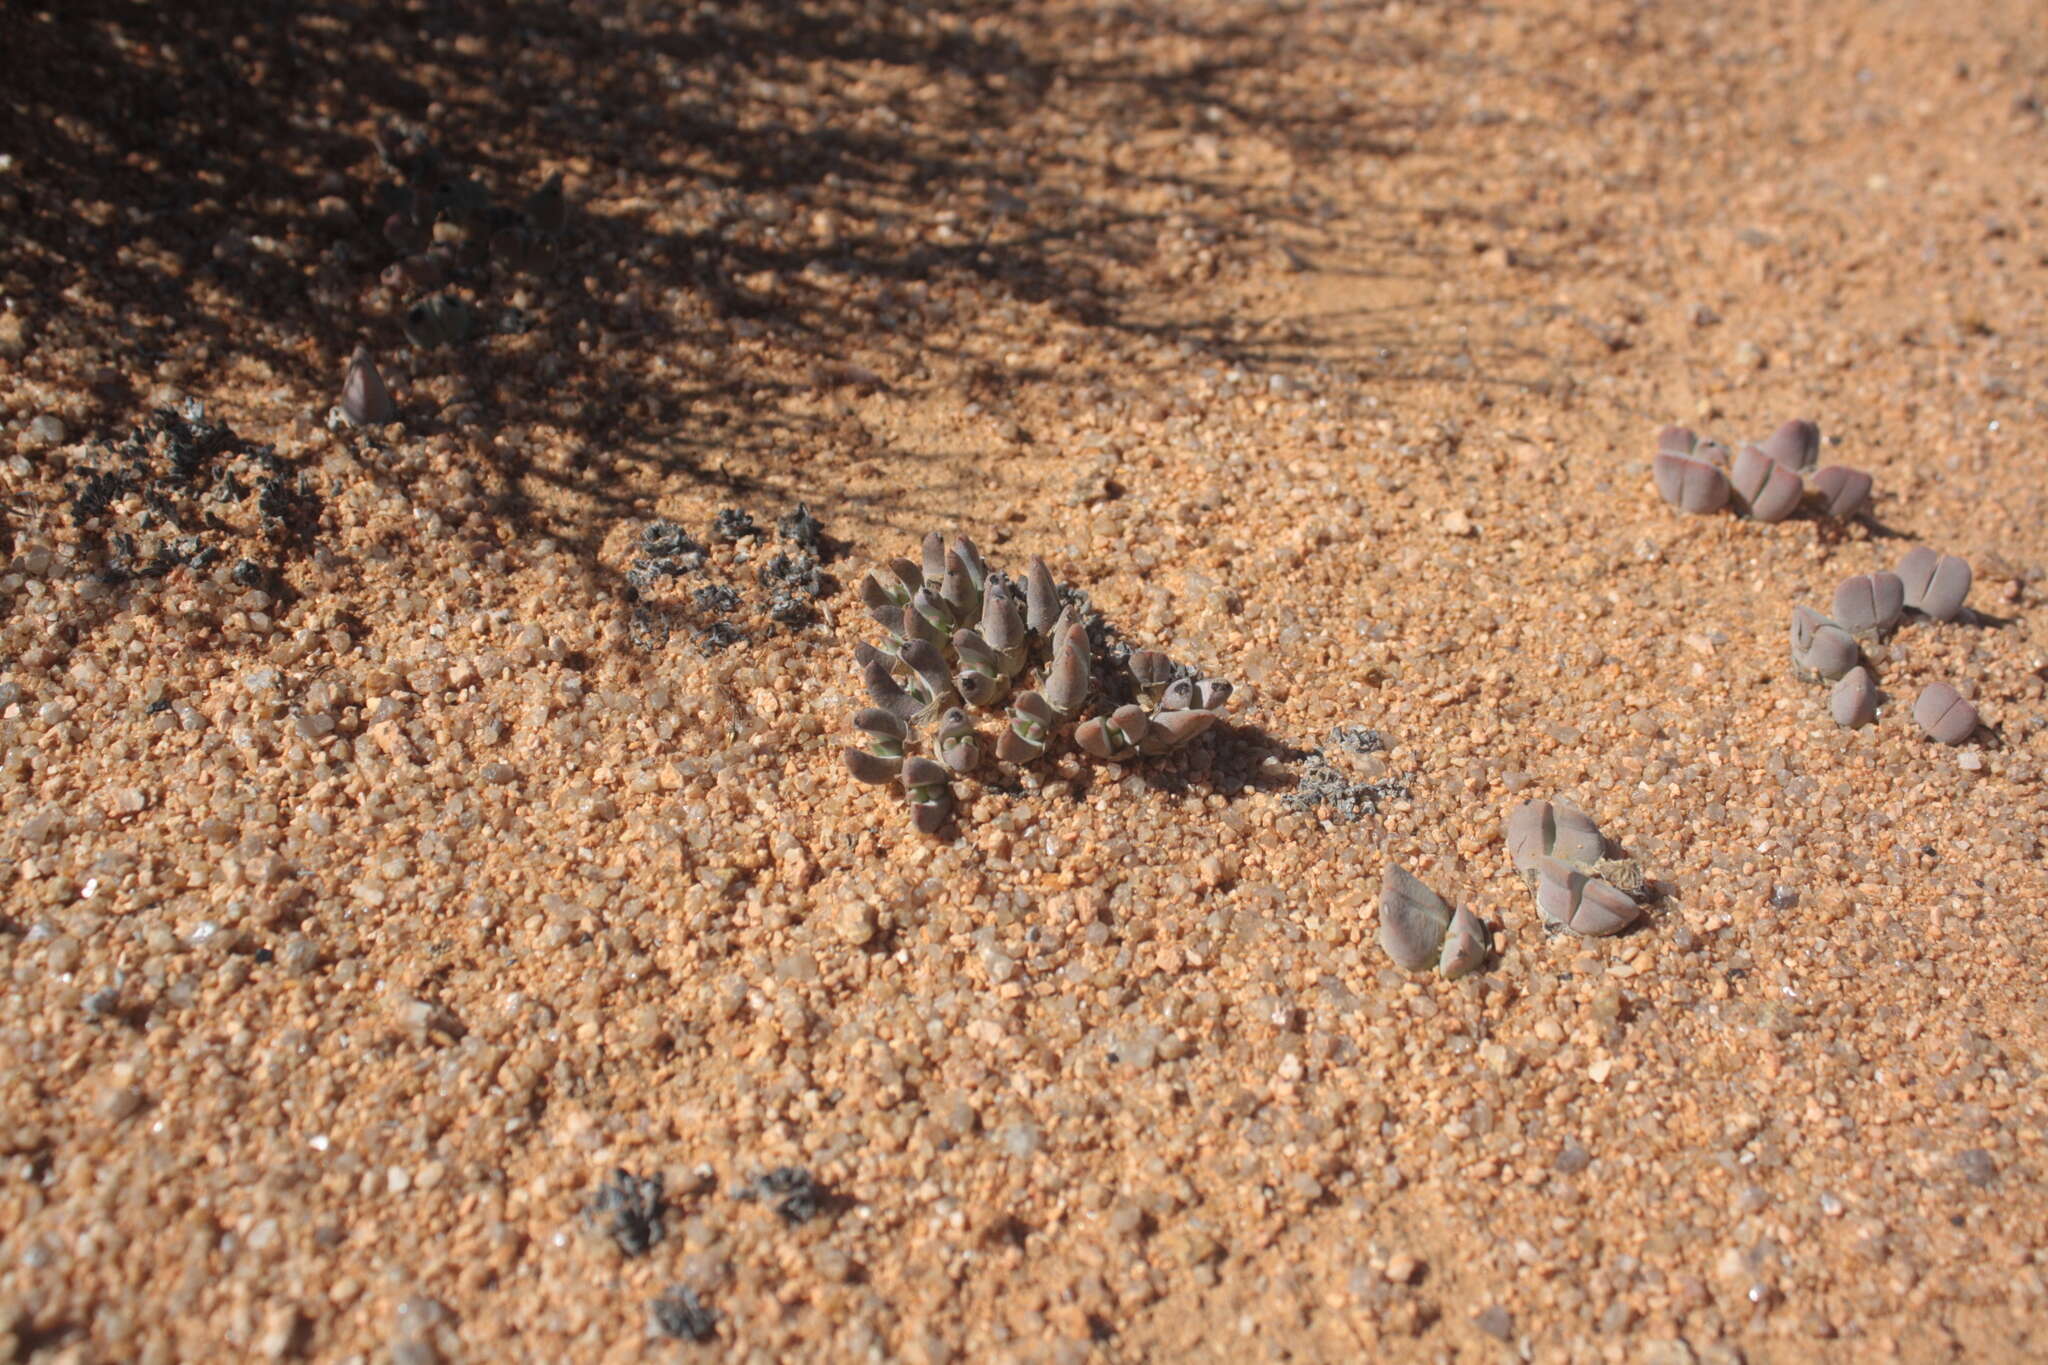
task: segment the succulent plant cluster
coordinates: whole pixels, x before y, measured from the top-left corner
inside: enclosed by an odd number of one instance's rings
[[[1908,551],[1895,570],[1853,575],[1835,589],[1829,616],[1802,605],[1793,609],[1790,638],[1793,671],[1805,681],[1832,683],[1828,709],[1835,722],[1846,728],[1859,728],[1876,720],[1878,696],[1875,677],[1863,658],[1862,645],[1887,640],[1910,614],[1936,621],[1953,621],[1961,612],[1973,578],[1967,561],[1920,546]],[[1961,744],[1975,732],[1978,717],[1972,704],[1947,683],[1936,683],[1924,690],[1914,708],[1914,717],[1929,735],[1944,744]]]
[[[1632,860],[1612,855],[1605,837],[1587,813],[1567,802],[1538,800],[1523,802],[1510,812],[1505,822],[1505,838],[1514,867],[1535,893],[1539,913],[1549,927],[1587,937],[1613,935],[1633,925],[1643,914],[1638,901],[1648,888],[1639,868]]]
[[[1019,768],[1044,758],[1065,730],[1080,749],[1097,760],[1122,761],[1164,754],[1181,747],[1225,718],[1232,684],[1199,676],[1159,652],[1098,643],[1107,636],[1081,594],[1058,587],[1042,559],[1032,558],[1020,583],[988,568],[971,540],[932,533],[923,538],[920,561],[901,559],[865,575],[859,590],[869,614],[885,631],[883,643],[858,645],[855,657],[872,704],[853,717],[862,745],[842,751],[847,769],[860,782],[901,787],[917,827],[927,833],[940,829],[954,806],[952,779],[972,773],[988,759]],[[976,712],[1002,715],[992,745],[976,721]]]
[[[1457,979],[1483,967],[1493,954],[1492,936],[1485,922],[1466,905],[1454,909],[1440,896],[1403,867],[1390,863],[1384,873],[1379,915],[1379,943],[1401,968],[1419,973],[1434,970],[1447,979]]]
[[[570,218],[560,172],[515,205],[494,203],[490,189],[446,160],[421,129],[383,128],[376,142],[379,159],[398,178],[379,187],[374,212],[384,243],[398,254],[382,275],[385,284],[410,296],[400,321],[409,343],[423,350],[464,344],[481,331],[471,296],[480,297],[487,270],[503,275],[537,275],[551,268],[561,254]],[[348,364],[339,412],[355,425],[377,425],[397,419],[398,411],[366,348],[359,348]]]
[[[1810,499],[1822,515],[1845,521],[1868,511],[1873,487],[1869,474],[1846,466],[1818,466],[1820,431],[1810,420],[1789,420],[1761,442],[1742,444],[1731,456],[1725,444],[1701,438],[1688,428],[1670,425],[1661,432],[1653,462],[1653,479],[1662,498],[1685,513],[1707,516],[1730,506],[1747,519],[1769,523],[1785,520]]]

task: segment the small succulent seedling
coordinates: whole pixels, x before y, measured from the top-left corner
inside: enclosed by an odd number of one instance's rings
[[[1017,696],[1008,714],[1008,724],[998,741],[997,756],[1001,761],[1017,765],[1030,763],[1042,756],[1058,718],[1037,691],[1026,691]]]
[[[359,425],[381,425],[395,420],[397,416],[396,406],[367,349],[359,347],[353,354],[344,382],[341,404],[343,415],[352,423]]]
[[[952,808],[953,794],[933,774],[965,775],[987,755],[969,712],[1010,705],[992,746],[998,762],[1021,767],[1042,759],[1058,731],[1072,724],[1072,739],[1087,755],[1102,760],[1132,760],[1171,752],[1213,727],[1233,692],[1223,679],[1198,679],[1156,651],[1132,651],[1130,668],[1113,672],[1096,653],[1099,631],[1081,594],[1063,595],[1043,560],[1032,559],[1020,587],[989,569],[970,539],[924,536],[918,561],[899,559],[862,577],[858,590],[867,612],[886,632],[882,645],[856,644],[855,658],[874,709],[855,718],[866,742],[843,753],[851,774],[870,783],[898,782],[910,795],[920,829],[937,829]]]
[[[843,759],[850,773],[861,782],[878,785],[896,781],[901,771],[909,729],[903,718],[893,712],[876,706],[859,711],[854,718],[855,728],[861,732],[867,741],[866,749],[843,749]]]
[[[1835,591],[1832,604],[1832,619],[1860,640],[1881,639],[1890,634],[1900,619],[1904,604],[1904,587],[1899,575],[1886,571],[1857,575],[1844,580]]]
[[[1975,706],[1947,682],[1937,681],[1927,686],[1915,701],[1913,711],[1914,719],[1930,737],[1945,745],[1960,745],[1970,738],[1977,728],[1979,717]]]
[[[904,759],[900,780],[907,793],[916,827],[922,832],[933,833],[942,825],[954,805],[948,769],[939,762],[919,756]]]
[[[936,729],[935,741],[941,763],[954,774],[966,775],[979,766],[982,753],[980,737],[966,710],[957,707],[949,709],[940,719]]]
[[[1444,899],[1398,864],[1389,864],[1384,875],[1380,909],[1379,943],[1389,956],[1405,970],[1421,972],[1434,969],[1448,979],[1456,979],[1482,967],[1492,953],[1491,936],[1483,921],[1463,906],[1454,912]]]
[[[1751,520],[1768,523],[1782,521],[1796,510],[1804,494],[1804,487],[1798,475],[1773,459],[1758,446],[1744,445],[1735,456],[1728,480],[1738,507]]]
[[[1806,681],[1835,681],[1860,664],[1860,651],[1853,636],[1833,621],[1802,605],[1793,609],[1790,631],[1791,654],[1795,673]]]
[[[1928,547],[1920,546],[1908,551],[1899,564],[1897,572],[1903,586],[1903,605],[1937,621],[1952,621],[1960,614],[1972,582],[1972,573],[1969,563],[1957,556],[1939,554]]]
[[[1810,477],[1821,507],[1827,516],[1839,520],[1849,520],[1867,511],[1872,498],[1873,480],[1867,472],[1845,466],[1828,466],[1817,471]]]
[[[1620,889],[1552,856],[1536,861],[1536,898],[1540,914],[1547,923],[1584,937],[1603,936],[1617,933],[1633,924],[1643,912],[1633,899]]]
[[[1873,679],[1867,668],[1859,666],[1852,669],[1839,680],[1831,691],[1829,703],[1830,713],[1837,724],[1845,728],[1859,728],[1873,722],[1876,714],[1876,691]]]
[[[1787,420],[1761,444],[1762,452],[1772,460],[1796,475],[1811,474],[1817,463],[1821,435],[1816,424],[1804,419]]]
[[[1118,708],[1111,716],[1083,721],[1075,730],[1075,742],[1086,752],[1102,760],[1121,760],[1133,757],[1148,737],[1149,721],[1144,707],[1133,704]]]

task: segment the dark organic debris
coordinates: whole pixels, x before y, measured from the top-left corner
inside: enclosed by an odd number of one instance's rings
[[[759,536],[761,530],[749,514],[743,510],[735,508],[724,508],[717,513],[713,525],[713,535],[717,538],[734,541],[751,536]]]
[[[660,1173],[644,1178],[635,1176],[619,1167],[598,1192],[590,1206],[590,1214],[603,1222],[605,1230],[626,1257],[640,1256],[663,1239],[666,1207],[663,1201],[664,1181]]]
[[[626,575],[628,584],[639,593],[650,592],[662,579],[678,577],[701,569],[705,562],[705,550],[676,524],[658,520],[643,530],[640,541],[640,555],[634,559]]]
[[[1326,739],[1326,744],[1354,754],[1362,755],[1386,751],[1389,746],[1388,739],[1379,731],[1362,727],[1337,727],[1332,729]]]
[[[793,510],[778,519],[777,530],[782,538],[792,542],[812,556],[817,557],[822,555],[823,524],[810,513],[806,505],[799,503]]]
[[[742,631],[725,622],[716,622],[697,636],[699,649],[706,655],[715,654],[736,644],[744,643],[747,637]]]
[[[776,1212],[786,1223],[799,1224],[808,1221],[821,1211],[826,1192],[805,1167],[785,1166],[772,1169],[758,1176],[737,1192],[737,1197],[748,1200],[758,1199],[772,1204]]]
[[[804,600],[789,593],[777,591],[771,598],[768,610],[770,618],[780,624],[793,629],[809,624],[814,616],[813,608]]]
[[[699,1343],[707,1341],[714,1335],[720,1314],[703,1302],[695,1291],[685,1286],[674,1285],[653,1300],[650,1306],[652,1316],[657,1328],[669,1337]]]
[[[699,610],[722,614],[736,609],[741,603],[740,593],[727,585],[709,585],[695,590],[691,598]]]

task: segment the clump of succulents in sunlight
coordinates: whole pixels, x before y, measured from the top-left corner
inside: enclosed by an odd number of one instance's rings
[[[1761,442],[1742,444],[1731,454],[1726,446],[1677,425],[1661,431],[1653,461],[1653,479],[1662,498],[1687,514],[1708,515],[1730,507],[1746,519],[1769,524],[1787,519],[1803,505],[1811,505],[1818,514],[1836,520],[1850,520],[1869,510],[1873,485],[1868,473],[1845,466],[1819,466],[1820,432],[1813,422],[1794,418]]]
[[[863,603],[884,636],[856,648],[856,661],[871,703],[852,719],[862,743],[844,751],[845,766],[858,781],[900,789],[920,831],[937,832],[955,808],[953,783],[990,763],[1023,769],[1070,744],[1098,762],[1133,762],[1173,753],[1226,718],[1233,688],[1227,681],[1204,677],[1155,650],[1129,648],[1114,640],[1081,592],[1058,586],[1043,560],[1035,557],[1016,581],[988,567],[970,539],[927,534],[918,560],[898,559],[865,575],[859,587]]]

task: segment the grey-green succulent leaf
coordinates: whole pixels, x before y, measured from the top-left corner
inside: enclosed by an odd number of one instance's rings
[[[897,781],[904,763],[903,757],[887,757],[861,749],[847,748],[841,751],[845,765],[853,777],[864,783],[876,785]]]
[[[937,761],[921,757],[904,759],[900,780],[909,798],[916,827],[922,832],[933,833],[939,829],[952,809],[954,801],[948,769]]]
[[[1817,463],[1821,435],[1816,424],[1805,419],[1793,419],[1786,422],[1760,445],[1763,453],[1776,463],[1797,475],[1811,474]]]
[[[1392,959],[1405,970],[1420,972],[1437,968],[1453,916],[1445,900],[1401,866],[1389,862],[1384,877],[1380,904],[1379,943]]]
[[[1849,520],[1867,511],[1871,502],[1874,485],[1871,476],[1864,471],[1844,466],[1829,466],[1820,469],[1811,476],[1814,489],[1827,516],[1839,520]]]
[[[1834,595],[1831,611],[1834,621],[1859,639],[1877,639],[1889,634],[1899,621],[1904,608],[1904,585],[1896,573],[1880,572],[1853,576],[1841,582]]]
[[[1837,724],[1845,728],[1859,728],[1874,722],[1876,715],[1876,691],[1873,679],[1867,668],[1858,666],[1844,675],[1831,690],[1829,704],[1830,714]]]
[[[892,712],[907,722],[914,722],[924,707],[925,702],[906,691],[896,680],[891,668],[879,658],[866,663],[862,672],[863,680],[870,697],[878,708]]]
[[[1043,754],[1058,719],[1040,694],[1034,691],[1026,691],[1017,696],[1008,714],[1008,723],[998,739],[997,756],[1003,762],[1021,765],[1034,761]]]
[[[1729,476],[1729,483],[1738,507],[1752,520],[1768,523],[1782,521],[1797,508],[1804,495],[1804,487],[1798,475],[1773,459],[1757,446],[1745,445],[1736,454]]]
[[[1221,717],[1217,712],[1195,709],[1161,710],[1150,717],[1140,750],[1147,754],[1163,754],[1181,746],[1213,727]]]
[[[1938,681],[1927,686],[1915,701],[1913,711],[1915,720],[1927,734],[1942,745],[1961,745],[1974,734],[1979,724],[1979,716],[1974,704],[1964,697],[1948,682]]]
[[[1855,639],[1837,623],[1803,606],[1794,607],[1790,632],[1791,652],[1795,672],[1809,680],[1836,681],[1859,664],[1861,656]]]
[[[1969,564],[1958,556],[1938,554],[1930,548],[1922,546],[1909,551],[1898,565],[1898,575],[1903,584],[1903,605],[1937,621],[1950,621],[1959,616],[1972,583],[1972,572]]]
[[[1063,634],[1055,637],[1054,656],[1042,692],[1045,701],[1062,721],[1072,719],[1087,701],[1090,685],[1090,650],[1085,631],[1080,626],[1072,626]]]
[[[1034,557],[1029,564],[1025,581],[1026,598],[1025,623],[1030,630],[1042,636],[1049,635],[1062,610],[1057,589],[1042,558]]]
[[[1444,978],[1454,980],[1481,969],[1491,957],[1493,948],[1490,931],[1484,921],[1463,905],[1454,912],[1444,940],[1438,964],[1438,971]]]

